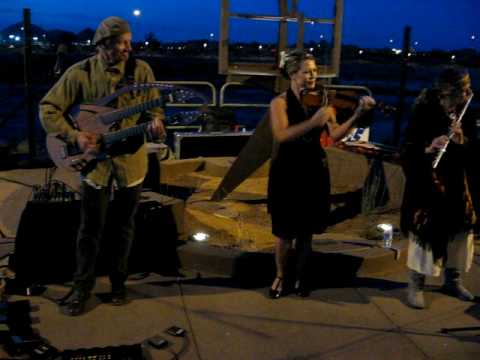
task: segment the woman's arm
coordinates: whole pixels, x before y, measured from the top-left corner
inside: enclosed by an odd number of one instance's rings
[[[328,119],[335,115],[334,114],[331,108],[325,107],[320,108],[311,118],[298,124],[289,126],[288,116],[286,110],[286,101],[283,96],[279,96],[272,100],[270,107],[270,117],[273,136],[276,141],[280,143],[294,140],[305,134],[312,129],[316,127],[320,127],[324,126]]]
[[[372,108],[375,104],[375,100],[370,97],[366,96],[361,98],[359,104],[354,113],[348,120],[344,122],[340,125],[335,121],[331,121],[327,122],[329,130],[330,137],[336,142],[344,137],[348,133],[355,122],[362,116],[364,112]]]

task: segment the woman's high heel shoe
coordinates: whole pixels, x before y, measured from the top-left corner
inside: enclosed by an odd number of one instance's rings
[[[269,297],[272,299],[277,299],[281,297],[282,296],[283,288],[283,278],[281,277],[276,277],[272,286],[275,284],[275,286],[270,288],[269,291]]]

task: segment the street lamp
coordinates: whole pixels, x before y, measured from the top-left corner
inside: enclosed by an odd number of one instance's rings
[[[140,19],[139,21],[141,14],[141,10],[139,9],[134,9],[132,13],[136,20],[135,21],[135,28],[137,28],[133,30],[135,30],[134,33],[137,33],[138,39],[141,39],[140,32]]]

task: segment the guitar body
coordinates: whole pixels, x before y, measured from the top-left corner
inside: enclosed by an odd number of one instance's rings
[[[79,148],[77,144],[69,144],[59,133],[47,134],[46,144],[48,152],[52,160],[57,167],[61,167],[73,171],[77,171],[86,170],[86,166],[94,160],[98,158],[105,158],[105,155],[100,156],[90,153],[83,153]],[[101,117],[116,110],[109,107],[87,104],[82,104],[77,108],[72,117],[74,127],[79,130],[102,135],[108,132],[112,124],[104,124]]]
[[[84,153],[79,149],[77,144],[71,144],[64,140],[64,138],[58,133],[47,134],[46,142],[47,150],[51,159],[57,167],[67,169],[71,171],[77,171],[86,170],[88,165],[92,163],[93,160],[97,159],[97,155],[90,153]]]
[[[111,123],[105,124],[102,120],[105,118],[102,116],[117,110],[112,108],[108,107],[86,104],[84,104],[79,106],[78,111],[74,117],[73,117],[76,128],[83,131],[91,132],[97,134],[103,134],[109,131],[109,130],[112,125]]]

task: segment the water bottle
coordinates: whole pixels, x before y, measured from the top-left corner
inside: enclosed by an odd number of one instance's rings
[[[479,141],[480,141],[480,118],[478,119],[476,119],[476,140]]]
[[[386,248],[391,248],[392,244],[393,232],[393,226],[390,224],[384,224],[383,229],[383,247]]]

